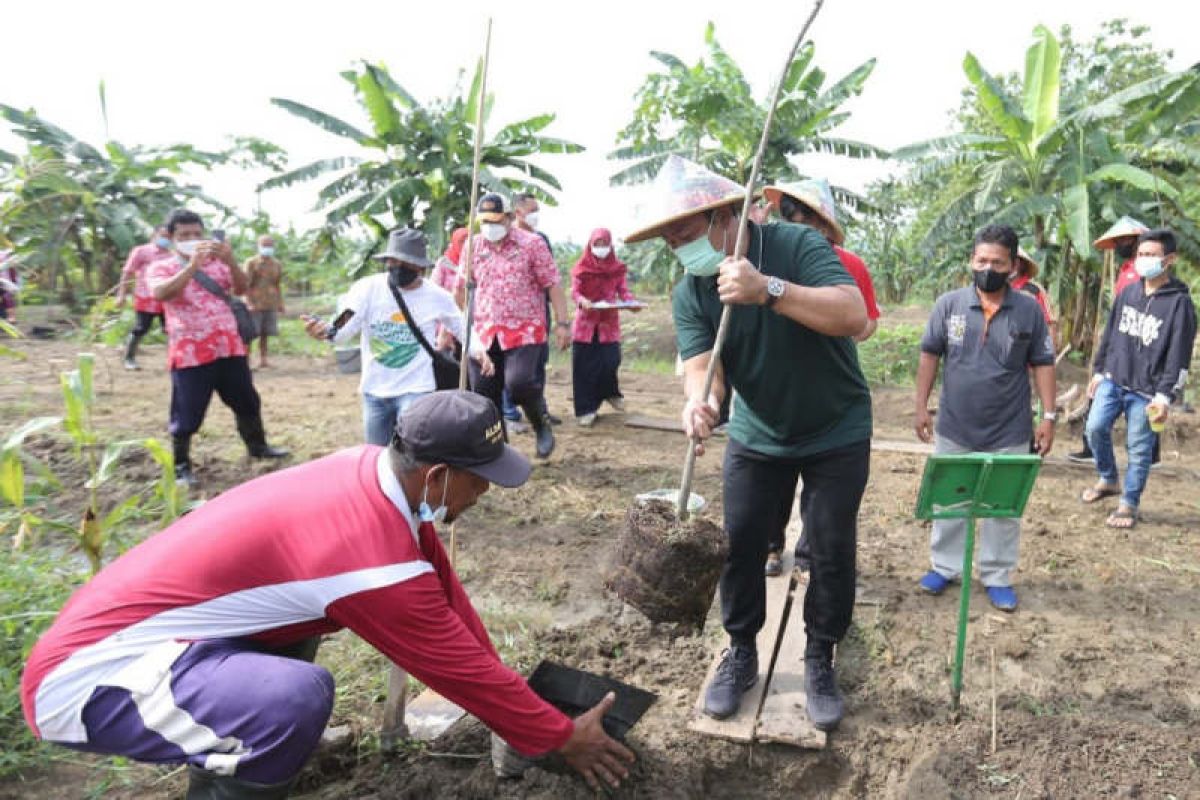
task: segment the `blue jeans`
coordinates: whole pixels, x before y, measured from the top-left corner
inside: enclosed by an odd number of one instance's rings
[[[1112,431],[1115,420],[1123,413],[1126,419],[1128,464],[1120,502],[1131,509],[1137,508],[1149,474],[1155,437],[1145,413],[1149,399],[1105,379],[1097,388],[1087,420],[1085,434],[1094,455],[1099,476],[1106,483],[1117,486],[1119,477],[1114,454]]]
[[[364,432],[366,443],[376,445],[387,446],[390,442],[398,418],[411,403],[425,393],[406,393],[395,397],[379,397],[363,393],[362,399]]]

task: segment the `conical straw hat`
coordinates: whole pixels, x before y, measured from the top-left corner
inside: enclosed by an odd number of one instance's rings
[[[1018,251],[1018,260],[1025,263],[1025,267],[1023,274],[1031,280],[1036,277],[1040,270],[1038,263],[1030,255],[1024,248],[1019,246]]]
[[[627,244],[660,236],[665,228],[677,221],[697,213],[743,200],[745,192],[744,187],[700,165],[672,154],[666,161],[653,181],[647,189],[646,202],[636,209],[637,227],[623,238]]]
[[[826,179],[808,179],[803,181],[767,186],[763,191],[767,201],[778,208],[780,197],[785,194],[806,206],[828,223],[834,232],[834,243],[840,245],[844,240],[844,233],[837,220],[837,214],[830,185]]]
[[[1115,249],[1116,240],[1132,236],[1138,236],[1148,231],[1149,227],[1129,216],[1122,216],[1099,238],[1093,244],[1098,250]]]

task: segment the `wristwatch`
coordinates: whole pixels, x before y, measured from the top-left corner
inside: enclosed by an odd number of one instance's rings
[[[786,290],[786,283],[780,278],[773,276],[769,276],[766,283],[767,298],[765,303],[766,307],[771,308],[784,294]]]
[[[1057,413],[1054,411],[1047,412],[1042,412],[1042,419],[1045,421],[1051,421],[1052,423],[1056,422],[1057,417]]]

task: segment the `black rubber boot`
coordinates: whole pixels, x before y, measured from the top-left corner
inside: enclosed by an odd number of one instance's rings
[[[549,414],[544,409],[541,402],[534,402],[521,406],[533,428],[536,437],[535,452],[538,458],[547,459],[555,449],[555,439]]]
[[[128,370],[139,370],[140,366],[136,362],[136,355],[140,339],[132,333],[127,337],[123,365]]]
[[[234,777],[220,775],[189,764],[189,785],[185,800],[282,800],[287,797],[293,781],[277,784],[261,784],[238,779]]]
[[[250,457],[258,459],[277,459],[284,458],[290,455],[290,451],[270,446],[266,441],[265,433],[260,415],[241,415],[236,417],[237,430],[247,446]]]
[[[172,439],[174,463],[175,483],[191,487],[197,486],[198,482],[193,473],[190,457],[190,448],[191,434],[175,436]]]

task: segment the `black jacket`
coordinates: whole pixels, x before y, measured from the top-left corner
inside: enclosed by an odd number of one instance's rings
[[[1094,372],[1104,375],[1122,387],[1149,396],[1160,394],[1177,401],[1186,380],[1197,330],[1197,317],[1188,286],[1173,275],[1167,283],[1150,295],[1146,294],[1143,280],[1126,287],[1116,300],[1094,359]]]

